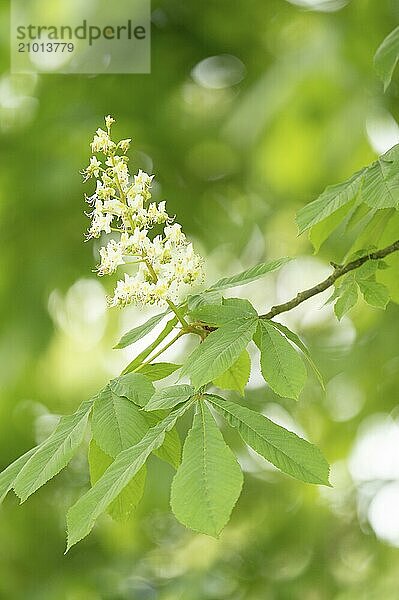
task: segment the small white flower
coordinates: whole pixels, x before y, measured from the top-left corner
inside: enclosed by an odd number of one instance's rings
[[[115,124],[115,119],[109,115],[108,114],[105,118],[106,127],[109,129],[114,122]]]

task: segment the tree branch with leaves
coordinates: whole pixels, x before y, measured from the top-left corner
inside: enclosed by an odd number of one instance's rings
[[[260,369],[267,385],[280,397],[298,399],[307,379],[306,362],[323,385],[323,379],[300,336],[274,319],[278,315],[292,310],[308,299],[332,287],[335,313],[339,319],[358,301],[359,290],[369,305],[385,309],[390,297],[389,287],[380,281],[380,275],[390,268],[389,257],[399,250],[399,149],[398,145],[341,184],[328,187],[316,200],[299,211],[297,218],[299,233],[307,232],[316,251],[334,232],[346,230],[358,232],[343,264],[332,263],[333,272],[325,280],[259,316],[248,299],[223,297],[224,290],[244,285],[278,271],[291,259],[285,257],[264,262],[203,289],[203,262],[174,219],[167,213],[165,202],[151,202],[153,176],[141,171],[130,177],[127,154],[131,139],[114,142],[110,131],[114,120],[108,115],[105,129],[98,129],[91,145],[93,155],[84,173],[85,180],[96,180],[95,192],[86,198],[91,208],[88,238],[108,237],[100,252],[99,276],[103,276],[124,268],[124,277],[118,281],[109,306],[160,306],[161,312],[123,335],[115,349],[125,348],[147,335],[166,320],[164,327],[157,337],[93,398],[84,401],[73,415],[62,417],[50,437],[11,464],[0,476],[0,501],[12,488],[22,502],[62,470],[84,440],[89,420],[91,439],[88,450],[91,486],[68,511],[68,549],[89,534],[99,516],[107,511],[116,520],[127,520],[141,500],[145,484],[147,459],[153,453],[176,469],[171,491],[171,507],[178,520],[189,528],[217,537],[228,521],[242,489],[243,476],[235,455],[226,443],[216,421],[216,413],[238,432],[244,442],[282,472],[305,483],[329,485],[329,465],[317,447],[246,406],[225,396],[225,390],[237,390],[242,396],[252,368],[247,347],[254,342],[260,353]],[[155,360],[187,335],[195,336],[198,343],[181,365]],[[176,423],[189,411],[194,419],[182,446]],[[396,236],[381,249],[376,245],[390,231]],[[170,386],[159,383],[170,376],[176,379]]]

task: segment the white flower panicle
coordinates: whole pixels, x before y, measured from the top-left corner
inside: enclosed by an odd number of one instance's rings
[[[111,127],[115,120],[109,115],[105,117],[106,131],[100,128],[95,133],[91,146],[92,153],[102,153],[102,160],[92,155],[88,166],[82,173],[85,181],[91,178],[96,178],[96,190],[92,196],[86,196],[86,200],[93,209],[88,215],[91,219],[91,225],[87,233],[87,238],[99,238],[102,233],[115,235],[99,250],[101,261],[97,269],[100,276],[113,273],[122,265],[136,265],[134,274],[125,273],[123,279],[117,282],[113,297],[109,301],[110,306],[125,306],[132,303],[143,305],[159,305],[179,301],[185,285],[191,285],[203,278],[203,262],[201,257],[194,252],[192,244],[188,242],[179,224],[174,222],[174,218],[167,214],[165,201],[158,202],[150,202],[153,177],[141,170],[131,178],[128,167],[128,158],[125,154],[130,147],[131,139],[124,139],[116,143],[111,138]],[[162,233],[151,235],[152,228],[162,226]]]

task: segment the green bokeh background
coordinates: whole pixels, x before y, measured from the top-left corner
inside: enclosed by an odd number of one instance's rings
[[[120,333],[145,315],[134,309],[121,313],[104,309],[104,295],[112,289],[112,280],[98,280],[92,270],[97,260],[93,244],[82,242],[87,223],[80,170],[89,160],[88,142],[108,112],[117,117],[116,134],[134,139],[133,168],[142,167],[157,174],[157,197],[163,198],[207,260],[209,278],[234,272],[266,258],[287,255],[300,257],[281,273],[241,290],[262,310],[328,273],[328,261],[343,256],[346,241],[340,238],[324,246],[319,257],[313,257],[306,236],[296,237],[295,212],[329,184],[340,181],[398,140],[398,78],[385,95],[373,69],[373,55],[380,42],[399,22],[399,3],[394,0],[333,0],[329,1],[243,0],[194,1],[152,0],[152,73],[148,75],[10,76],[9,71],[9,5],[1,5],[0,148],[0,465],[4,467],[50,431],[56,415],[69,412],[125,365],[130,355],[111,350]],[[173,469],[155,459],[151,461],[145,497],[133,521],[121,527],[104,517],[90,536],[65,556],[65,511],[89,484],[84,448],[63,473],[21,506],[11,494],[0,509],[0,599],[10,600],[336,600],[397,600],[399,593],[399,520],[388,501],[384,515],[383,491],[399,499],[399,430],[396,425],[399,383],[398,306],[392,303],[385,313],[360,305],[338,325],[319,299],[296,310],[286,322],[304,336],[326,380],[328,392],[324,394],[311,376],[299,403],[278,399],[254,374],[245,402],[306,435],[321,447],[332,466],[333,490],[307,486],[279,474],[241,446],[233,430],[224,430],[246,470],[244,490],[226,530],[217,541],[185,530],[169,512],[169,488]]]

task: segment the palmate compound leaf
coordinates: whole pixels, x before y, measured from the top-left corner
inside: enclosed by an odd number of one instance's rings
[[[384,91],[387,89],[391,81],[393,73],[399,59],[399,27],[396,27],[383,41],[377,50],[374,59],[374,65],[377,72],[384,84]]]
[[[257,324],[257,316],[240,318],[230,321],[208,335],[204,342],[195,348],[188,358],[183,366],[181,373],[181,377],[186,375],[190,376],[192,384],[197,389],[220,376],[235,363],[252,338],[256,330]]]
[[[170,309],[168,309],[162,313],[154,316],[149,319],[144,323],[134,328],[122,336],[121,340],[113,347],[116,349],[121,349],[126,347],[132,344],[146,335],[154,329],[170,311]]]
[[[150,411],[162,409],[170,409],[187,400],[194,394],[194,387],[186,384],[179,384],[164,388],[160,390],[156,391],[144,408],[146,411]]]
[[[196,531],[217,537],[228,521],[232,510],[241,492],[243,480],[241,469],[234,455],[225,442],[207,406],[201,400],[197,405],[192,427],[189,432],[184,444],[182,462],[172,482],[171,499],[171,507],[178,520],[186,526]]]
[[[189,401],[171,413],[167,417],[150,429],[138,444],[122,451],[92,488],[82,496],[68,512],[67,520],[68,526],[68,541],[67,550],[90,533],[98,516],[105,512],[112,501],[120,494],[143,466],[151,453],[162,445],[165,438],[165,434],[173,428],[176,422],[192,405],[194,401]]]
[[[114,458],[123,450],[135,444],[142,439],[148,430],[148,424],[140,408],[131,401],[124,397],[118,396],[108,385],[98,396],[94,404],[91,424],[92,434],[96,442],[105,453]]]
[[[122,522],[126,522],[131,516],[143,496],[145,486],[146,474],[146,467],[145,464],[124,489],[109,506],[107,511],[114,520]],[[106,454],[94,440],[93,438],[90,443],[88,455],[90,474],[90,478],[92,486],[97,482],[107,469],[113,463],[113,458]]]
[[[260,360],[262,374],[265,380],[274,392],[283,397],[298,399],[306,380],[307,375],[305,366],[300,355],[294,349],[286,338],[277,330],[275,326],[265,319],[259,319],[258,326],[254,340],[261,353]]]
[[[344,315],[355,306],[358,300],[358,286],[354,280],[348,280],[347,285],[346,283],[338,289],[337,294],[338,294],[338,298],[334,306],[334,311],[336,316],[338,320],[341,320]]]
[[[277,270],[291,260],[289,257],[283,257],[278,259],[273,260],[256,265],[236,275],[229,277],[223,278],[218,281],[209,288],[209,291],[221,290],[247,284],[260,278],[266,274]]]
[[[32,494],[66,466],[83,440],[89,415],[92,409],[93,400],[88,400],[83,402],[75,413],[61,418],[55,430],[30,456],[18,475],[13,486],[16,493],[23,502]]]
[[[231,425],[237,429],[245,443],[283,472],[306,483],[329,485],[329,466],[320,450],[315,446],[293,433],[276,424],[262,415],[247,408],[214,395],[207,394],[206,398],[214,407]]]
[[[237,391],[242,395],[244,394],[244,390],[250,376],[251,370],[251,359],[247,350],[244,350],[232,366],[220,376],[213,380],[214,385],[225,390],[233,390]]]

